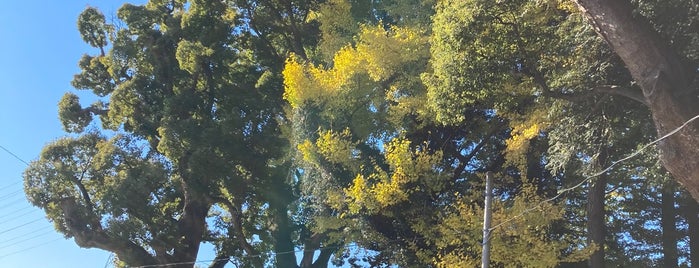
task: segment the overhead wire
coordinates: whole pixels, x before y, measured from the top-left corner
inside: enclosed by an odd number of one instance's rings
[[[111,253],[108,257],[108,258],[104,266],[104,268],[108,268],[109,264],[113,262],[114,258],[114,253]]]
[[[4,146],[2,145],[0,145],[0,149],[1,149],[7,153],[14,158],[27,166],[30,166],[30,162],[26,161],[10,150]],[[24,181],[20,180],[15,182],[2,186],[4,187],[0,187],[0,190],[10,188],[18,184],[20,184]]]
[[[6,189],[11,189],[15,187],[15,186],[23,183],[23,181],[22,180],[18,180],[2,186],[1,188],[0,186],[0,191],[2,191]]]
[[[17,245],[45,235],[55,231],[49,227],[42,232],[37,233],[38,229],[31,230],[31,233],[26,233],[0,241],[0,244],[15,241],[15,243],[0,246],[0,249],[2,249]],[[28,215],[34,212],[33,210],[25,211],[34,207],[24,205],[26,206],[20,208],[4,214],[0,216],[0,219],[5,219],[0,223],[4,224],[19,218],[19,217]],[[1,208],[7,208],[27,200],[25,197],[17,198],[7,201],[5,201],[24,192],[24,189],[19,189],[0,196],[0,200],[3,200],[5,204],[0,207]],[[30,225],[33,223],[45,220],[45,217],[41,217],[4,229],[0,230],[0,234],[5,234]],[[23,159],[3,145],[0,145],[0,148],[14,158],[29,167],[29,162]],[[11,183],[6,185],[0,189],[9,189],[23,182],[19,179],[17,182]],[[0,257],[1,258],[15,253],[10,253]],[[17,252],[17,253],[28,250],[27,248]],[[28,237],[27,236],[33,234],[35,235]],[[34,249],[35,246],[29,247]],[[18,241],[21,238],[25,239]],[[18,215],[14,214],[21,213]]]
[[[0,210],[1,209],[9,207],[16,206],[17,204],[21,204],[22,201],[26,201],[26,198],[24,197],[19,197],[21,198],[16,198],[5,204],[0,206]]]
[[[20,213],[18,212],[24,211],[28,209],[35,208],[31,206],[25,206],[23,207],[22,207],[13,211],[6,213],[2,215],[0,215],[0,219],[1,219],[14,215],[16,213]]]
[[[359,248],[359,245],[355,243],[349,243],[342,246],[338,246],[320,247],[316,249],[312,250],[300,249],[287,251],[262,253],[251,255],[241,256],[244,258],[255,258],[260,257],[281,255],[288,254],[293,254],[305,252],[314,252],[319,250],[330,249],[342,249]],[[131,268],[147,268],[164,267],[177,265],[181,265],[201,263],[207,263],[224,260],[230,260],[230,257],[226,257],[224,258],[218,258],[207,260],[202,260],[187,262],[177,262],[157,264],[150,265],[134,266]],[[405,241],[403,239],[392,239],[387,242]]]
[[[21,234],[14,237],[13,237],[6,239],[0,241],[0,245],[13,241],[18,240],[24,237],[37,233],[37,229],[33,229]],[[38,232],[38,234],[49,234],[55,232],[55,230],[51,229],[47,229],[42,232]]]
[[[23,189],[19,189],[10,193],[0,196],[0,200],[4,200],[17,195],[24,192],[24,190]]]
[[[547,203],[551,202],[568,192],[572,191],[583,186],[587,182],[611,170],[615,166],[636,156],[648,148],[662,141],[675,134],[695,120],[699,119],[699,115],[698,115],[691,118],[678,127],[662,136],[646,144],[632,153],[618,160],[614,161],[607,167],[600,171],[586,177],[576,184],[574,186],[558,190],[556,195],[550,198],[544,200],[531,207],[525,209],[520,213],[512,217],[506,219],[489,229],[489,233],[505,224],[515,220],[536,209]]]
[[[613,162],[607,167],[602,170],[591,175],[587,176],[578,183],[573,186],[559,190],[555,196],[546,199],[529,208],[525,209],[520,213],[501,222],[489,229],[489,234],[492,234],[492,231],[533,211],[545,204],[553,201],[560,197],[564,194],[581,187],[587,182],[609,171],[617,165],[638,155],[649,147],[654,145],[664,140],[680,131],[692,122],[699,119],[699,115],[691,118],[678,127],[662,136],[643,146],[627,156]],[[224,258],[220,259],[205,260],[190,262],[183,262],[152,265],[137,266],[134,268],[161,267],[184,264],[192,264],[217,261],[222,260],[229,260],[229,258]],[[281,252],[271,252],[245,256],[251,258],[269,255],[275,255],[305,252],[305,249],[296,250]],[[8,256],[51,243],[60,239],[59,238],[4,255],[0,255],[0,259]],[[43,219],[43,217],[5,230],[0,231],[1,234],[20,228]],[[30,164],[0,144],[0,148],[24,164],[28,165]],[[353,246],[357,246],[356,243],[351,243],[344,246],[330,247],[324,247],[313,250],[313,251],[332,248],[336,249],[343,248],[349,248]],[[0,196],[0,199],[11,194]],[[4,188],[18,184],[14,183]],[[0,248],[8,247],[6,246]]]
[[[6,152],[12,156],[16,159],[28,166],[30,165],[29,162],[28,162],[24,160],[14,153],[5,147],[1,145],[0,144],[0,149],[4,150]]]
[[[36,248],[47,245],[49,244],[57,241],[63,239],[63,237],[57,237],[57,238],[44,242],[33,245],[7,254],[1,255],[0,254],[0,259],[2,259],[9,256],[17,254]]]
[[[13,221],[17,219],[22,216],[29,215],[29,214],[37,212],[39,210],[31,210],[29,211],[25,211],[25,212],[15,216],[9,219],[7,219],[0,221],[0,224],[2,224]],[[27,207],[30,208],[32,207]]]
[[[21,235],[2,241],[0,241],[0,249],[2,249],[17,245],[44,236],[55,233],[55,231],[51,229],[47,229],[47,230],[38,233],[35,231],[29,232],[31,233],[25,233]],[[10,244],[2,245],[5,243],[14,241],[18,240],[20,241],[18,241]],[[19,238],[25,238],[23,239],[19,240],[21,239]]]
[[[36,219],[11,227],[3,230],[0,230],[0,234],[3,234],[13,230],[15,230],[33,223],[37,222],[41,220],[45,220],[44,216]]]

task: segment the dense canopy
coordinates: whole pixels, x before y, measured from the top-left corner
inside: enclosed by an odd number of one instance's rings
[[[116,254],[115,267],[194,267],[202,242],[215,245],[213,267],[370,267],[477,267],[481,257],[485,172],[495,173],[491,264],[497,267],[686,267],[699,263],[699,134],[696,119],[699,84],[699,4],[691,0],[574,0],[388,0],[384,1],[314,0],[151,0],[145,5],[124,4],[110,21],[95,7],[87,7],[78,18],[77,29],[85,42],[94,48],[82,57],[72,85],[93,94],[94,103],[86,104],[74,92],[67,92],[58,105],[58,113],[67,135],[49,144],[25,172],[25,191],[31,203],[43,209],[56,230],[82,247],[102,249]]]

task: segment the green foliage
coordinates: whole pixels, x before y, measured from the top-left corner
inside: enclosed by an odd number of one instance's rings
[[[662,1],[654,0],[634,0],[630,2],[637,6],[635,12],[647,18],[664,39],[670,40],[669,45],[676,51],[687,61],[687,66],[697,66],[699,63],[699,31],[696,30],[696,26],[699,21],[699,9],[695,1],[687,0]]]
[[[92,47],[103,49],[107,44],[107,32],[109,28],[106,23],[104,15],[97,9],[92,7],[88,7],[82,12],[78,18],[78,29],[84,41]]]
[[[589,253],[589,248],[568,256],[561,256],[564,249],[568,248],[571,242],[565,239],[558,240],[548,237],[547,233],[551,231],[552,223],[562,218],[563,214],[563,207],[559,205],[545,204],[538,208],[533,213],[519,214],[532,205],[543,201],[536,193],[534,185],[525,185],[521,193],[512,200],[513,204],[507,205],[500,202],[495,202],[494,207],[493,226],[498,226],[492,233],[491,237],[492,257],[492,265],[497,265],[505,267],[555,267],[562,261],[572,261],[582,259]],[[434,242],[440,254],[433,258],[437,267],[452,267],[477,266],[480,262],[480,245],[467,242],[482,239],[480,230],[483,212],[481,208],[472,204],[462,198],[458,198],[451,212],[445,212],[444,220],[436,227],[425,226],[427,232],[436,232],[433,237],[440,237]]]
[[[475,237],[480,234],[479,222],[483,215],[476,205],[466,205],[465,200],[476,200],[481,196],[477,170],[464,170],[470,161],[483,163],[505,171],[503,154],[511,151],[518,155],[527,155],[530,151],[529,140],[535,139],[546,124],[546,112],[530,108],[540,114],[525,121],[524,115],[508,112],[519,124],[511,133],[505,129],[497,116],[482,111],[499,99],[475,99],[458,112],[469,116],[453,122],[453,128],[438,126],[430,102],[427,87],[417,77],[430,70],[427,38],[430,30],[414,30],[410,25],[361,25],[354,42],[336,50],[332,62],[315,64],[298,57],[290,57],[284,70],[285,96],[293,108],[292,119],[298,121],[296,131],[304,182],[308,181],[305,193],[316,198],[311,203],[319,210],[336,210],[336,216],[317,216],[314,230],[341,242],[349,239],[380,253],[372,259],[378,264],[454,266],[458,263],[465,266],[478,258],[478,254],[462,254],[453,248],[479,250]],[[579,248],[571,250],[570,241],[553,243],[546,230],[561,217],[561,210],[550,208],[529,212],[532,228],[538,232],[519,229],[503,234],[503,245],[516,240],[524,242],[519,250],[537,248],[536,254],[524,256],[501,251],[503,263],[517,259],[519,265],[541,265],[551,267],[574,256],[586,256]],[[504,199],[498,217],[511,217],[526,209],[526,205],[542,200],[530,187],[528,191],[504,190],[510,196]],[[510,179],[517,185],[528,179],[526,170],[539,164],[525,159],[517,164],[522,171],[515,175],[504,174],[503,188]],[[512,88],[531,86],[531,82],[518,84],[513,79],[497,81]],[[460,236],[454,240],[452,229],[475,235],[469,239]],[[454,61],[453,54],[445,54],[444,63],[458,64],[463,62]],[[494,89],[493,94],[512,96]],[[431,66],[436,64],[433,50]],[[483,149],[488,141],[493,147]],[[452,97],[449,101],[465,101]],[[494,133],[506,134],[494,138]],[[546,174],[529,174],[542,177]],[[503,101],[513,101],[510,96]],[[465,154],[473,154],[465,160]],[[470,127],[469,131],[458,131]]]
[[[639,93],[624,68],[569,1],[447,1],[416,0],[404,1],[272,1],[152,0],[144,5],[124,4],[117,12],[118,21],[112,26],[98,10],[89,6],[77,19],[81,37],[100,53],[81,57],[72,85],[99,97],[95,103],[84,107],[76,94],[66,93],[57,107],[65,130],[75,135],[50,143],[25,172],[25,189],[31,203],[43,209],[59,231],[83,247],[95,247],[115,252],[119,267],[194,261],[202,242],[215,244],[216,254],[241,266],[316,267],[329,263],[356,265],[356,252],[342,246],[352,245],[377,253],[364,258],[370,266],[433,267],[475,267],[480,260],[483,210],[483,172],[496,172],[492,263],[505,267],[555,267],[584,260],[603,247],[610,265],[658,264],[658,259],[624,256],[625,251],[648,255],[657,248],[657,233],[640,224],[658,213],[657,193],[665,173],[655,168],[656,154],[650,153],[605,173],[608,238],[604,245],[593,245],[586,237],[588,184],[578,182],[654,138],[648,114],[636,104],[605,93],[619,89]],[[696,58],[695,10],[689,1],[634,1],[637,13],[647,18],[692,65]],[[300,249],[306,250],[300,263],[293,254],[266,254]],[[669,11],[682,11],[680,16],[668,16]],[[89,125],[98,117],[101,125]]]
[[[109,24],[97,9],[89,7],[79,16],[79,30],[85,41],[99,50],[98,55],[86,55],[79,61],[80,73],[74,77],[73,84],[77,89],[89,90],[100,98],[96,103],[83,108],[75,94],[67,93],[59,104],[59,114],[66,130],[77,134],[74,138],[65,138],[47,146],[44,153],[26,172],[27,192],[34,205],[44,209],[59,231],[83,247],[95,247],[114,252],[120,261],[133,266],[193,261],[202,242],[207,241],[217,246],[217,255],[241,259],[250,266],[258,267],[269,260],[262,258],[248,260],[242,256],[271,250],[288,251],[310,239],[296,235],[306,228],[288,217],[287,210],[292,208],[297,197],[291,189],[286,154],[289,148],[281,133],[280,123],[284,121],[278,68],[283,62],[283,58],[272,58],[268,52],[283,53],[299,48],[295,44],[315,41],[313,26],[300,19],[312,3],[291,6],[273,1],[154,1],[142,5],[125,4],[117,12],[116,25]],[[111,140],[92,132],[84,132],[94,117],[98,117],[103,125],[89,128],[115,135]],[[281,27],[262,30],[259,25],[246,24],[253,17],[267,17],[266,23]],[[271,39],[293,41],[260,48],[256,45]],[[295,257],[280,256],[276,262],[283,266],[295,263]],[[300,26],[308,30],[291,33],[287,29]]]
[[[103,226],[105,235],[115,240],[133,241],[146,246],[151,246],[160,241],[175,241],[168,230],[177,228],[174,222],[165,219],[174,218],[179,209],[169,205],[182,195],[175,188],[176,182],[169,179],[166,164],[155,159],[142,157],[136,142],[126,136],[117,136],[108,140],[94,133],[89,133],[78,138],[64,138],[56,141],[45,147],[39,159],[33,162],[25,173],[25,188],[29,201],[36,206],[44,208],[48,217],[54,224],[57,230],[67,237],[77,236],[78,243],[87,245],[95,242],[83,241],[84,237],[78,230]]]
[[[64,130],[71,132],[82,132],[92,119],[92,117],[90,113],[82,108],[79,102],[79,98],[77,95],[70,93],[66,93],[62,98],[58,104],[59,112],[59,117],[62,121]]]
[[[103,97],[111,93],[114,89],[115,85],[112,79],[114,74],[108,69],[109,63],[106,64],[102,62],[108,60],[106,57],[93,57],[88,55],[84,55],[79,62],[79,66],[82,71],[80,74],[75,75],[72,84],[76,89],[91,90],[98,96]]]

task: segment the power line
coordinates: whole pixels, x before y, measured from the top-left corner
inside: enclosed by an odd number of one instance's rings
[[[492,230],[491,231],[505,224],[523,216],[532,211],[549,202],[553,201],[566,193],[583,186],[587,182],[607,172],[620,163],[628,160],[636,156],[651,146],[656,144],[665,139],[675,134],[695,120],[699,118],[699,114],[686,121],[682,125],[662,136],[645,145],[627,156],[615,161],[605,169],[586,177],[577,184],[571,187],[559,190],[555,196],[544,200],[514,216],[505,220],[489,229]]]
[[[22,198],[17,198],[1,206],[0,205],[0,209],[13,206],[22,203],[22,201],[26,201],[26,198],[24,197],[20,197]]]
[[[617,165],[634,157],[644,151],[649,147],[656,144],[665,139],[675,134],[695,120],[699,119],[698,115],[688,120],[676,129],[649,143],[625,157],[613,162],[606,168],[598,172],[586,177],[577,184],[571,187],[559,190],[556,196],[544,200],[531,207],[527,208],[517,215],[505,220],[489,229],[491,232],[507,223],[512,221],[536,209],[544,204],[552,201],[560,197],[564,194],[583,186],[587,182],[607,172]],[[221,259],[205,260],[190,262],[183,262],[152,265],[136,266],[141,268],[152,267],[160,267],[184,264],[191,264],[223,260],[227,260],[230,258],[219,258]],[[244,256],[249,258],[287,254],[293,254],[308,251],[304,249],[296,250],[281,252],[273,252]],[[0,256],[0,259],[38,247],[43,246],[61,239],[61,237],[49,241],[25,248],[21,250]],[[44,219],[42,217],[2,231],[0,231],[0,235]],[[357,243],[351,243],[343,246],[331,247],[321,247],[312,251],[327,249],[334,249],[358,247]],[[24,164],[28,165],[30,164],[0,144],[0,148]],[[28,238],[20,242],[24,242],[46,234],[46,232]],[[16,238],[12,238],[3,242],[14,240]],[[11,196],[12,193],[1,197]],[[9,246],[3,246],[2,248]]]
[[[23,189],[19,189],[19,190],[14,191],[10,193],[0,196],[0,200],[3,200],[8,198],[19,194],[19,193],[23,193],[24,190]]]
[[[0,224],[6,223],[15,220],[20,217],[23,216],[36,212],[35,210],[31,210],[15,216],[10,219],[5,219],[7,220],[0,221]]]
[[[0,219],[5,218],[15,213],[29,209],[34,207],[30,206],[26,206],[24,207],[23,207],[2,215],[0,215]]]
[[[111,253],[108,258],[106,263],[105,264],[104,268],[108,268],[108,266],[112,261],[113,263],[114,257],[114,253]]]
[[[293,254],[305,252],[314,252],[319,250],[332,249],[343,249],[360,248],[359,244],[353,242],[342,246],[338,246],[320,247],[312,250],[300,249],[287,251],[277,252],[270,252],[251,255],[240,256],[243,258],[254,258],[268,256],[272,256],[288,254]],[[157,264],[149,265],[137,266],[133,266],[133,268],[146,268],[165,267],[177,265],[190,264],[203,263],[207,263],[224,260],[230,260],[230,257],[223,258],[218,258],[207,260],[202,260],[187,262],[177,262]],[[386,241],[388,243],[402,241],[409,241],[404,239],[393,239]],[[414,239],[409,240],[414,242],[414,241],[426,239],[427,238],[418,238]]]
[[[20,157],[16,154],[5,147],[1,145],[0,144],[0,149],[1,149],[13,157],[27,166],[29,166],[30,165],[28,161],[26,161]],[[20,183],[22,183],[22,181],[19,181],[6,185],[0,189],[4,189],[9,188],[16,185]]]
[[[64,237],[58,237],[56,238],[43,243],[35,244],[35,245],[24,248],[24,249],[9,253],[4,255],[0,255],[0,259],[2,259],[9,256],[27,251],[28,250],[43,246],[47,245],[51,243],[59,240],[63,238]]]
[[[35,233],[39,230],[37,229],[32,229],[30,231],[14,237],[0,241],[0,244],[4,244],[27,236]],[[54,229],[50,228],[45,230],[43,230],[45,231],[38,233],[43,235],[45,234],[54,233],[55,231]]]
[[[28,225],[32,223],[40,221],[45,219],[46,218],[42,217],[33,220],[7,229],[0,231],[0,234],[3,234],[13,230],[15,230]]]
[[[21,180],[17,181],[16,181],[12,183],[5,185],[2,187],[0,187],[0,191],[7,189],[9,189],[19,184],[23,183],[23,181]]]
[[[357,248],[360,246],[355,243],[349,243],[349,244],[342,246],[319,247],[319,248],[311,250],[302,249],[286,251],[278,252],[273,252],[263,253],[251,255],[241,256],[244,258],[253,258],[267,256],[272,256],[288,254],[294,254],[298,253],[315,251],[327,249],[342,249]],[[225,260],[230,260],[230,257],[226,257],[224,258],[218,258],[210,260],[204,260],[188,262],[178,262],[158,264],[151,265],[135,266],[132,268],[147,268],[164,267],[176,265],[203,263]],[[394,242],[404,240],[402,239],[394,239],[387,242]]]
[[[0,149],[4,150],[6,152],[21,162],[28,166],[31,165],[26,161],[24,160],[14,153],[5,147],[1,145],[0,144]]]
[[[18,184],[24,183],[22,179],[18,179],[20,180],[13,181],[10,183],[1,187],[0,188],[0,192],[6,193],[12,191],[17,191],[17,187],[14,187]],[[19,187],[20,189],[24,187]],[[7,181],[12,181],[10,180],[9,180]]]
[[[172,266],[177,265],[194,264],[199,263],[212,262],[224,260],[229,260],[229,258],[220,258],[216,259],[210,260],[205,260],[189,262],[177,262],[162,264],[147,265],[141,266],[135,266],[132,268],[142,268],[159,267]]]
[[[12,241],[17,240],[20,238],[26,238],[17,242],[1,246],[0,245],[0,249],[2,249],[20,244],[49,234],[54,233],[54,230],[50,229],[43,231],[37,234],[36,235],[35,231],[19,236],[14,237],[10,239],[0,242],[0,244]],[[35,235],[29,237],[26,236],[31,235],[31,234],[35,234]]]

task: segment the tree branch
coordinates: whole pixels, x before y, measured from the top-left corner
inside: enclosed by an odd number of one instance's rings
[[[107,234],[100,229],[95,230],[95,227],[86,222],[82,216],[79,207],[74,198],[66,198],[59,201],[59,205],[63,212],[66,226],[70,232],[69,235],[73,236],[77,245],[86,248],[98,248],[113,252],[117,255],[119,259],[124,261],[130,265],[136,266],[151,265],[157,264],[156,259],[140,246],[127,239],[117,236]]]
[[[681,127],[684,128],[676,135],[672,135],[659,144],[660,154],[664,167],[680,182],[685,186],[695,199],[699,201],[699,131],[697,124],[686,125],[688,121],[699,113],[699,106],[697,106],[697,89],[691,87],[697,68],[684,66],[682,58],[670,46],[668,40],[663,39],[648,21],[642,17],[633,15],[634,5],[628,0],[575,0],[579,10],[585,15],[598,33],[622,60],[631,75],[642,91],[650,109],[659,137]]]
[[[213,198],[214,202],[219,203],[225,206],[232,217],[231,222],[232,223],[235,236],[235,238],[240,246],[244,249],[247,254],[252,255],[258,255],[259,253],[251,244],[247,242],[242,226],[241,214],[238,207],[237,207],[230,201],[220,197]]]
[[[320,248],[320,244],[321,240],[325,237],[321,234],[315,234],[310,237],[310,239],[305,244],[302,258],[301,262],[300,267],[304,268],[308,267],[312,267],[314,254],[317,249]]]
[[[334,247],[332,248],[327,248],[321,249],[321,251],[317,259],[313,264],[311,267],[314,268],[327,268],[329,260],[332,255],[337,249],[338,248]]]
[[[631,88],[627,88],[613,85],[603,85],[592,88],[592,92],[596,93],[609,94],[623,96],[641,103],[646,106],[650,106],[648,102],[643,95],[642,91],[635,90]]]
[[[454,181],[459,177],[473,157],[486,145],[490,138],[492,136],[500,129],[496,128],[488,133],[485,138],[478,143],[468,154],[464,156],[460,152],[456,152],[456,157],[459,161],[459,165],[457,167],[454,172],[453,181]]]

